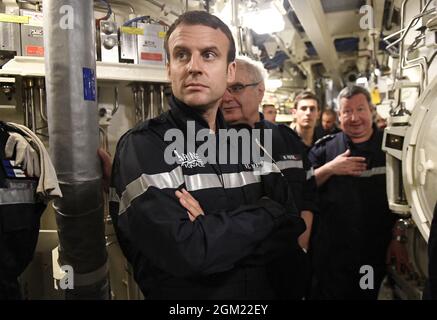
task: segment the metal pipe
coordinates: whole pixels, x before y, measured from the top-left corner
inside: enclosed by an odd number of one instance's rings
[[[403,30],[404,32],[406,28],[402,29],[401,29],[383,38],[383,40],[387,40],[393,37],[398,34],[403,32]]]
[[[160,111],[161,113],[164,112],[165,108],[164,99],[164,85],[161,85],[159,86],[160,90]]]
[[[403,32],[401,37],[392,43],[387,46],[387,49],[390,48],[396,44],[403,41],[406,35],[413,26],[416,25],[420,18],[426,15],[433,13],[437,11],[435,8],[434,8],[424,12],[422,12],[412,18],[407,28],[402,28],[403,24],[402,23],[404,22],[401,22],[401,30],[404,29],[405,31]],[[401,15],[401,21],[404,20],[405,13]],[[431,2],[432,0],[426,4],[426,5],[424,9],[426,9]]]
[[[141,121],[145,121],[147,119],[148,113],[146,113],[146,108],[145,104],[146,102],[146,98],[145,94],[146,90],[145,91],[144,85],[140,85],[140,93],[139,95],[140,99],[139,99],[141,114]]]
[[[112,6],[110,7],[116,6],[125,7],[129,8],[129,9],[132,14],[136,14],[134,7],[131,5],[130,4],[118,1],[108,1],[108,3]],[[95,1],[94,6],[94,7],[106,11],[107,7],[103,4]]]
[[[395,4],[395,0],[393,0],[390,2],[390,6],[389,8],[387,20],[385,22],[385,27],[387,30],[391,30],[392,26],[392,22],[394,10]]]
[[[46,91],[50,140],[50,152],[64,198],[54,200],[54,205],[59,237],[59,264],[72,266],[74,273],[74,289],[66,290],[66,299],[89,299],[100,300],[109,298],[109,290],[107,256],[105,243],[104,217],[101,184],[102,171],[97,152],[99,145],[99,132],[96,93],[95,28],[93,1],[61,0],[44,0],[43,4],[44,18],[44,32]],[[74,28],[64,28],[59,23],[62,19],[62,6],[74,8]]]
[[[29,108],[28,101],[29,103],[28,92],[26,82],[27,81],[23,81],[23,83],[24,91],[23,89],[24,95],[23,103],[24,115],[24,122],[25,126],[30,127],[29,118]]]
[[[119,107],[118,89],[118,88],[116,85],[114,88],[114,107],[111,114],[113,116],[118,111]]]
[[[123,2],[119,1],[115,1],[109,0],[111,1],[107,1],[109,2],[111,6],[121,6],[128,7],[130,10],[132,14],[136,14],[134,7],[128,3]]]
[[[34,88],[34,84],[33,79],[28,79],[29,89],[29,97],[31,116],[30,114],[31,122],[31,130],[35,132],[36,132],[37,127],[36,122],[36,112],[35,103]]]
[[[138,92],[135,84],[133,87],[132,85],[132,89],[134,104],[134,109],[135,119],[135,123],[139,123],[138,103]]]
[[[149,87],[149,97],[150,101],[149,106],[149,116],[150,118],[154,118],[157,116],[156,111],[155,99],[154,86],[152,83]]]
[[[33,91],[34,86],[33,79],[31,78],[27,78],[24,80],[25,88],[25,98],[26,102],[25,109],[25,125],[35,132],[36,128],[36,115],[34,99],[34,89]]]
[[[37,84],[39,91],[39,107],[40,115],[43,121],[47,123],[48,121],[46,113],[45,115],[44,107],[45,105],[44,100],[45,90],[44,79],[42,78],[38,78],[37,80]]]
[[[232,18],[232,23],[234,26],[238,26],[239,25],[238,20],[238,0],[231,0]]]
[[[421,93],[422,93],[425,87],[428,83],[428,78],[427,69],[426,64],[427,66],[427,62],[425,57],[420,57],[415,59],[409,60],[408,61],[406,55],[401,62],[401,70],[407,69],[415,67],[420,67],[421,71],[421,77],[419,85],[420,89],[419,95]],[[410,63],[417,62],[419,63],[410,64],[406,65],[404,64],[405,62]],[[423,64],[419,62],[423,61]]]
[[[420,17],[436,11],[435,8],[425,12],[432,1],[433,0],[429,0],[418,15],[414,16],[410,22],[407,28],[405,28],[405,18],[406,12],[405,8],[407,3],[410,0],[403,0],[401,7],[401,30],[405,30],[402,35],[399,39],[386,47],[388,48],[399,42],[399,59],[400,63],[399,78],[403,78],[403,70],[408,68],[419,67],[421,68],[421,79],[419,84],[420,88],[420,93],[422,93],[426,84],[428,83],[427,66],[426,58],[422,57],[415,59],[409,61],[407,57],[408,53],[405,52],[404,47],[404,39],[406,35],[409,31],[413,25],[413,23],[416,19],[415,25]],[[401,95],[400,88],[396,98],[396,106],[399,106]],[[412,63],[414,62],[419,62],[419,63],[406,65],[405,63]],[[423,65],[420,61],[424,61]]]
[[[160,8],[161,12],[162,10],[163,12],[166,5],[154,0],[145,0],[148,2]],[[170,9],[169,14],[175,15],[173,16],[179,17],[179,13],[176,12],[172,10],[171,11]]]

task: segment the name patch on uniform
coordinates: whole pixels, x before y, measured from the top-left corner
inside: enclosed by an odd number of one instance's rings
[[[290,154],[286,155],[282,155],[282,160],[292,160],[297,161],[302,160],[302,158],[300,154],[292,155],[293,154]]]
[[[26,175],[24,171],[18,166],[16,166],[15,161],[11,160],[2,160],[2,165],[4,169],[5,173],[8,178],[26,178]]]

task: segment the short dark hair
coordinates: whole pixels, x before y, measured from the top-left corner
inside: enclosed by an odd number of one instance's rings
[[[303,91],[297,95],[294,101],[294,108],[296,109],[299,102],[299,101],[304,100],[310,99],[316,101],[318,110],[320,109],[318,99],[316,95],[310,91]]]
[[[262,105],[263,111],[265,108],[272,107],[276,109],[275,105],[271,103],[266,103]]]
[[[177,18],[177,19],[170,27],[166,33],[164,41],[164,46],[167,56],[168,61],[170,61],[170,55],[169,51],[168,42],[170,36],[176,28],[180,25],[187,25],[191,26],[196,25],[208,26],[214,29],[218,29],[223,32],[229,41],[229,48],[227,56],[227,60],[228,64],[235,60],[236,52],[236,48],[234,39],[231,31],[227,25],[221,20],[217,17],[205,11],[188,11],[183,14]]]
[[[337,99],[338,103],[338,111],[340,108],[340,100],[343,98],[349,99],[354,96],[359,94],[363,94],[365,96],[368,103],[371,108],[373,105],[371,101],[371,97],[370,94],[367,89],[364,88],[360,86],[352,85],[353,86],[348,86],[342,89],[339,94]]]
[[[323,114],[327,114],[333,116],[335,118],[337,117],[337,113],[332,109],[330,108],[326,108],[322,111],[321,116],[322,119],[323,115]]]

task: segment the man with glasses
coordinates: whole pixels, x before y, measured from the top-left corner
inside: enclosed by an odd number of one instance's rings
[[[316,231],[317,238],[314,250],[315,256],[317,286],[314,293],[315,299],[377,299],[379,289],[386,272],[386,263],[395,257],[399,271],[402,266],[409,267],[405,249],[397,237],[391,240],[395,216],[389,209],[386,192],[385,155],[381,148],[383,135],[372,122],[373,108],[368,90],[358,86],[345,87],[338,96],[339,106],[339,116],[342,132],[324,137],[316,143],[309,153],[309,158],[315,168],[316,181],[319,188],[320,210],[320,229]]]
[[[297,135],[291,129],[284,125],[276,125],[265,120],[263,114],[259,112],[259,106],[263,98],[265,89],[264,80],[266,71],[261,63],[243,57],[236,59],[236,71],[235,80],[228,85],[228,89],[223,96],[221,108],[226,122],[238,129],[268,129],[272,130],[273,143],[272,148],[272,158],[286,179],[294,198],[298,211],[305,222],[307,229],[298,239],[298,246],[294,247],[287,259],[283,258],[271,265],[272,275],[277,291],[280,292],[279,297],[285,299],[303,299],[309,286],[309,260],[306,252],[309,248],[309,243],[312,225],[313,213],[316,209],[315,205],[316,189],[315,181],[311,166],[306,156],[305,147]],[[280,187],[272,185],[270,189],[275,190]]]

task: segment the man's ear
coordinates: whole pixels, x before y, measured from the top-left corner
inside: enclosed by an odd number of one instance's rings
[[[170,63],[171,62],[167,61],[166,66],[167,76],[169,80],[171,75],[170,67]]]
[[[259,99],[259,103],[260,105],[264,96],[265,90],[265,85],[263,81],[262,81],[257,88],[257,91]]]
[[[236,65],[235,61],[234,61],[229,64],[228,63],[227,76],[227,82],[230,83],[234,82],[235,78],[236,70]]]
[[[264,96],[265,90],[265,84],[263,80],[259,85],[258,87],[258,91],[261,96]]]

